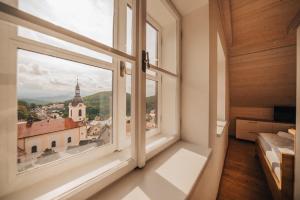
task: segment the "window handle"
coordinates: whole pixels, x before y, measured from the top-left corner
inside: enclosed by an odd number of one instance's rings
[[[124,77],[126,73],[126,69],[125,62],[124,61],[120,61],[120,77]]]
[[[145,72],[146,72],[147,67],[149,69],[150,68],[149,59],[149,53],[144,50],[142,52],[142,71]]]

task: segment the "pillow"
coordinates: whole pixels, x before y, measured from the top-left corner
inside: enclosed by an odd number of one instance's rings
[[[279,131],[277,134],[278,136],[292,140],[294,140],[294,136],[290,134],[285,132]]]

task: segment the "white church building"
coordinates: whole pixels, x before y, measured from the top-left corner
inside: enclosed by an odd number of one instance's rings
[[[46,149],[52,149],[57,152],[63,151],[65,149],[69,146],[76,146],[80,144],[80,141],[87,139],[87,127],[85,122],[86,116],[86,106],[83,101],[80,95],[80,88],[77,79],[77,83],[75,89],[75,95],[70,104],[69,105],[69,116],[66,118],[52,119],[48,119],[40,121],[34,122],[20,122],[17,124],[18,128],[18,158],[20,161],[30,159],[34,156],[39,156]]]
[[[77,82],[75,90],[75,95],[73,99],[69,104],[69,118],[73,119],[74,122],[84,121],[86,118],[86,106],[84,104],[82,99],[80,95],[80,88],[78,83],[78,79],[77,78]]]

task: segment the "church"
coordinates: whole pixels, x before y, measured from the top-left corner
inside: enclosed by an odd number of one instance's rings
[[[80,87],[77,78],[77,83],[75,89],[75,95],[69,105],[69,116],[66,118],[53,119],[51,118],[45,120],[34,122],[20,122],[17,124],[18,128],[18,161],[29,161],[39,156],[47,149],[51,149],[56,152],[60,152],[64,150],[69,146],[78,146],[81,140],[85,140],[87,136],[87,128],[84,120],[86,119],[86,107],[80,94]]]
[[[82,99],[80,95],[80,88],[78,83],[78,79],[77,78],[77,83],[75,89],[75,95],[73,99],[69,104],[69,118],[73,119],[74,122],[84,121],[86,118],[86,106],[84,104]]]

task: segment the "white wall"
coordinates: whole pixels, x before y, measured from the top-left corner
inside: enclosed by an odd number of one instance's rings
[[[296,124],[297,130],[295,142],[295,185],[294,189],[295,197],[294,199],[300,199],[300,127],[299,129],[300,125],[300,27],[298,27],[297,34],[297,102],[296,108],[297,110],[297,119]]]
[[[182,139],[193,143],[212,148],[212,154],[206,166],[195,187],[190,199],[198,199],[205,200],[216,199],[219,187],[219,184],[222,173],[224,161],[226,153],[228,140],[228,129],[226,128],[221,136],[216,136],[217,120],[217,90],[218,80],[217,76],[218,64],[218,52],[217,32],[219,32],[221,42],[224,41],[223,33],[219,21],[219,14],[216,5],[216,0],[211,0],[198,9],[183,17],[183,39],[182,43],[183,49],[182,76],[183,74],[182,85]],[[228,109],[228,85],[225,80],[226,85],[224,94],[226,107],[224,120],[228,120],[228,116],[226,112]],[[225,73],[228,77],[227,65]],[[227,52],[223,52],[225,56]],[[226,59],[224,62],[227,64]]]
[[[202,7],[183,17],[182,29],[183,33],[182,44],[182,100],[181,112],[182,114],[181,135],[183,140],[208,147],[209,139],[209,95],[209,18],[208,3]]]

